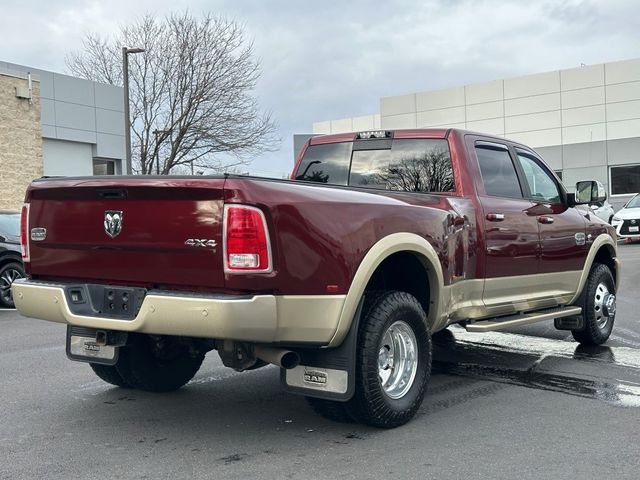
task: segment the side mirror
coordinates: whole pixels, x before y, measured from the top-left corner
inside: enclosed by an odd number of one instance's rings
[[[581,181],[576,183],[575,204],[586,204],[590,203],[603,202],[607,197],[605,189],[601,182],[597,181]]]

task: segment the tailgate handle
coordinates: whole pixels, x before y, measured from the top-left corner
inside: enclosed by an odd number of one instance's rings
[[[98,196],[104,199],[127,199],[127,191],[124,189],[97,189]]]

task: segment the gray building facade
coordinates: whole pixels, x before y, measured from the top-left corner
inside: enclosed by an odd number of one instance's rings
[[[24,76],[30,73],[40,83],[40,95],[43,173],[46,176],[69,176],[113,174],[121,174],[126,172],[124,126],[124,105],[122,88],[77,78],[70,76],[6,62],[0,62],[0,72]]]
[[[606,185],[610,202],[619,208],[631,195],[640,191],[640,59],[628,60],[574,68],[456,87],[443,90],[418,92],[405,95],[380,98],[379,114],[313,123],[313,134],[323,134],[374,129],[449,127],[462,128],[510,138],[535,148],[552,168],[558,172],[568,189],[572,190],[577,180],[596,179]]]

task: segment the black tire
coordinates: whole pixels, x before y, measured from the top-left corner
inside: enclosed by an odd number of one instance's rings
[[[15,306],[11,291],[11,285],[13,281],[19,278],[24,278],[25,274],[22,264],[15,262],[8,262],[0,268],[0,306],[7,308],[14,308]]]
[[[305,397],[312,410],[316,413],[325,418],[336,422],[345,423],[352,423],[355,421],[348,412],[345,403],[336,401],[311,397]]]
[[[131,388],[131,385],[124,381],[124,380],[117,370],[116,366],[113,366],[91,363],[90,362],[90,366],[94,372],[99,378],[108,383],[122,388]]]
[[[137,389],[153,392],[164,392],[176,390],[190,381],[198,371],[204,358],[204,354],[191,355],[188,348],[170,337],[163,337],[159,340],[164,346],[159,346],[156,338],[148,335],[138,334],[129,334],[129,340],[127,346],[120,349],[119,358],[116,368],[124,382]]]
[[[603,326],[602,320],[597,311],[598,292],[597,290],[599,285],[604,284],[610,293],[615,293],[615,285],[613,276],[608,266],[598,263],[594,263],[588,276],[584,291],[576,305],[581,306],[583,310],[584,328],[580,330],[572,330],[572,334],[575,340],[584,345],[599,345],[607,341],[613,329],[615,318],[615,314],[609,317]]]
[[[356,385],[354,397],[347,403],[347,411],[355,420],[368,425],[381,428],[393,428],[405,424],[415,415],[423,400],[431,371],[432,351],[431,337],[424,310],[416,298],[405,292],[390,291],[381,293],[367,299],[359,328],[356,356]],[[384,389],[380,379],[378,365],[380,353],[385,346],[382,341],[388,329],[397,322],[404,323],[414,334],[416,351],[415,360],[417,365],[415,375],[406,392],[398,398],[392,398]]]

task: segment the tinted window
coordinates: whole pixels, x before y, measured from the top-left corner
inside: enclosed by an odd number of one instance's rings
[[[115,162],[113,161],[94,159],[93,162],[93,175],[115,175]]]
[[[447,140],[427,139],[401,139],[393,141],[391,149],[379,150],[357,150],[353,152],[349,185],[363,186],[388,190],[414,192],[448,192],[455,191],[455,184],[448,144]]]
[[[19,214],[0,214],[0,236],[19,236],[20,216]]]
[[[518,154],[518,157],[525,175],[528,186],[533,199],[538,200],[546,201],[554,203],[560,202],[560,196],[558,188],[555,182],[542,166],[530,157]]]
[[[640,164],[631,166],[611,167],[611,195],[626,194],[632,194],[640,192]]]
[[[308,147],[297,171],[296,180],[302,180],[323,183],[327,183],[339,185],[346,185],[347,183],[352,143],[350,142],[338,143],[316,145],[312,145]]]
[[[513,198],[522,198],[522,193],[518,178],[512,161],[508,151],[477,146],[476,151],[486,195]]]

